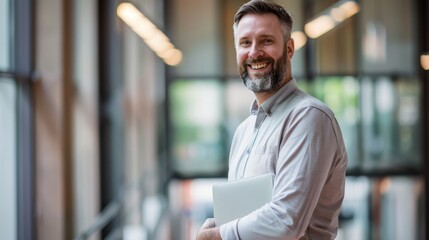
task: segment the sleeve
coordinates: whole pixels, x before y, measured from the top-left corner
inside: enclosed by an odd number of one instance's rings
[[[271,240],[282,239],[298,239],[304,236],[324,185],[327,179],[334,160],[336,150],[338,145],[332,121],[332,117],[325,112],[315,107],[305,107],[300,109],[292,111],[289,117],[285,120],[279,145],[278,159],[276,166],[276,176],[274,181],[273,200],[259,209],[240,219],[221,226],[221,235],[223,240],[236,239],[250,240],[263,239]]]

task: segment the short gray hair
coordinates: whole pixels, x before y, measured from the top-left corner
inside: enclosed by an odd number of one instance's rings
[[[277,4],[270,1],[264,0],[253,0],[248,2],[241,6],[235,15],[234,20],[233,28],[234,32],[234,38],[238,27],[238,25],[244,15],[249,14],[256,14],[260,15],[265,14],[273,14],[277,16],[280,21],[283,30],[285,41],[286,41],[290,38],[293,22],[293,20],[291,16],[286,10],[283,6]]]

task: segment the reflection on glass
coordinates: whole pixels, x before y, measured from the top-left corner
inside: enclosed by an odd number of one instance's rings
[[[415,53],[416,49],[415,45],[416,27],[414,27],[416,20],[416,15],[414,10],[416,7],[416,1],[400,0],[379,0],[377,1],[369,0],[360,1],[362,9],[359,20],[359,24],[361,51],[358,52],[360,61],[361,70],[366,73],[373,74],[386,73],[393,72],[403,74],[412,74],[415,70]],[[392,14],[400,12],[402,14]]]
[[[12,79],[4,79],[0,78],[0,187],[1,191],[0,204],[0,239],[17,239],[17,187],[16,144],[16,88]]]
[[[12,25],[10,21],[9,0],[0,0],[0,70],[8,70],[9,66],[11,44],[10,43],[10,26]]]
[[[423,183],[423,179],[419,177],[414,178],[408,177],[394,177],[372,178],[359,176],[361,177],[347,177],[346,182],[345,196],[342,209],[339,220],[339,228],[337,240],[385,239],[426,239],[422,235],[425,224],[422,220],[424,217],[424,211],[421,203],[424,195]]]
[[[419,98],[420,94],[418,81],[407,79],[399,79],[395,80],[385,77],[374,78],[364,78],[362,81],[362,127],[364,168],[370,169],[379,168],[383,168],[399,170],[418,167],[420,160],[420,131]]]
[[[181,80],[176,80],[170,87],[170,91],[171,121],[173,130],[172,149],[174,161],[174,170],[181,175],[190,176],[197,174],[214,175],[218,174],[226,170],[225,147],[223,140],[222,112],[223,108],[222,86],[218,81],[212,80],[195,80],[191,81]]]
[[[349,19],[314,41],[315,51],[315,69],[317,73],[326,74],[340,73],[347,74],[352,74],[357,71],[356,56],[356,26],[355,22],[357,18],[353,17]]]
[[[421,236],[419,238],[419,229],[423,227],[419,215],[424,212],[419,203],[423,197],[423,187],[421,179],[417,178],[416,179],[408,177],[394,177],[390,178],[384,178],[377,182],[375,182],[380,197],[374,197],[375,201],[374,202],[375,207],[372,210],[372,216],[380,216],[380,219],[375,219],[374,225],[379,227],[381,229],[376,229],[380,236],[373,235],[375,239],[426,239]]]
[[[169,8],[174,9],[167,19],[167,24],[170,30],[168,35],[173,39],[176,46],[178,46],[183,53],[183,61],[176,67],[172,69],[173,75],[180,76],[216,76],[222,68],[221,64],[222,50],[221,51],[220,37],[222,34],[220,25],[223,21],[218,18],[224,13],[219,12],[218,6],[220,1],[216,0],[207,0],[203,1],[197,0],[173,0],[168,2]]]

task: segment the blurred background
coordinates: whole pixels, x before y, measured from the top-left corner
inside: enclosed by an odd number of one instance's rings
[[[0,239],[103,239],[182,240],[195,239],[196,232],[205,219],[212,216],[211,186],[226,179],[229,145],[236,126],[247,116],[254,95],[243,86],[237,75],[232,30],[233,16],[244,0],[135,0],[127,2],[116,0],[0,0]],[[290,12],[294,19],[293,36],[296,43],[296,51],[292,63],[293,74],[301,88],[323,101],[334,110],[342,129],[350,160],[347,176],[346,192],[337,240],[394,239],[401,240],[428,239],[429,141],[429,13],[428,0],[286,0],[280,1]]]

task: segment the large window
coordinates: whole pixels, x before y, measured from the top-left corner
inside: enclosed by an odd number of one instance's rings
[[[387,0],[374,1],[370,0],[365,0],[361,2],[360,28],[361,26],[360,43],[362,47],[360,53],[360,62],[362,69],[365,73],[387,73],[389,72],[403,74],[414,74],[418,66],[417,59],[415,55],[417,50],[416,15],[414,11],[416,7],[414,1],[400,0],[394,2]]]
[[[203,81],[199,80],[190,81],[176,80],[170,87],[170,103],[173,132],[173,141],[172,141],[174,161],[173,167],[180,175],[191,176],[196,173],[207,175],[221,174],[225,172],[227,168],[226,163],[224,136],[224,127],[222,123],[223,115],[223,86],[219,81],[207,79]]]
[[[213,0],[208,1],[188,0],[172,0],[167,3],[173,11],[168,15],[172,37],[184,54],[182,63],[174,68],[170,69],[172,78],[168,81],[168,90],[171,138],[171,158],[173,175],[183,177],[210,176],[225,176],[227,165],[227,152],[225,138],[225,128],[223,124],[224,115],[224,88],[221,43],[222,36],[221,31],[222,16],[219,1]],[[208,12],[199,10],[203,8],[213,10]]]
[[[418,172],[422,164],[421,154],[420,95],[420,87],[419,83],[416,79],[400,78],[393,78],[386,76],[379,77],[364,77],[361,82],[362,124],[362,151],[363,169],[370,171],[377,171],[382,170],[406,173]]]

